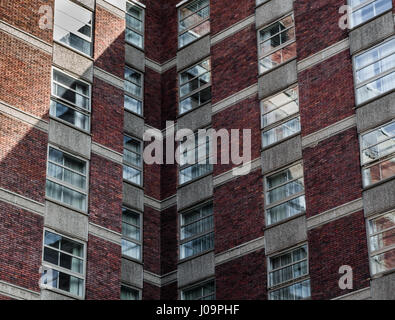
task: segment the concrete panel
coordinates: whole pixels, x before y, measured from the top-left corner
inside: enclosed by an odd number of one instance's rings
[[[53,47],[53,64],[63,69],[67,70],[88,81],[93,82],[93,60],[92,60],[54,42]]]
[[[395,273],[394,273],[375,279],[371,280],[371,295],[373,300],[395,300]]]
[[[297,136],[292,138],[274,146],[274,147],[267,149],[262,152],[262,170],[264,174],[271,171],[275,170],[302,158],[301,136]]]
[[[123,200],[124,204],[128,206],[132,209],[138,209],[136,210],[144,211],[144,192],[143,190],[128,183],[123,182]]]
[[[364,210],[365,216],[369,216],[375,213],[379,213],[395,208],[395,180],[391,180],[389,181],[367,190],[363,192]]]
[[[293,84],[297,81],[297,65],[296,60],[293,60],[277,68],[262,75],[258,80],[258,90],[259,98],[261,99],[271,95],[288,87]]]
[[[129,134],[134,136],[140,139],[144,139],[143,138],[145,128],[144,123],[144,119],[132,113],[131,112],[125,111],[124,122],[124,131]]]
[[[76,300],[72,298],[53,291],[47,290],[42,290],[41,293],[40,299],[49,301],[50,300],[56,301],[69,300]]]
[[[209,253],[179,264],[177,272],[178,272],[178,286],[183,287],[192,283],[203,280],[211,276],[215,275],[215,262],[214,251]]]
[[[51,119],[49,125],[49,142],[60,146],[66,150],[66,149],[73,153],[84,157],[90,160],[91,152],[91,136],[67,125],[65,125],[55,120]]]
[[[87,242],[88,238],[88,216],[77,212],[52,202],[46,200],[46,210],[44,222],[45,226],[53,229],[67,236],[81,239]]]
[[[204,58],[210,55],[210,37],[211,36],[207,35],[177,52],[177,70],[181,70],[198,62]]]
[[[178,189],[177,194],[178,209],[180,210],[186,208],[195,204],[199,202],[207,199],[213,196],[213,179],[211,175],[204,178],[183,186]]]
[[[128,44],[125,44],[125,62],[129,65],[143,72],[145,71],[145,56],[144,52]]]
[[[257,29],[258,29],[280,18],[286,14],[291,12],[293,9],[293,0],[271,0],[256,9],[256,25]]]
[[[361,107],[356,110],[357,126],[358,132],[362,132],[369,129],[372,129],[382,124],[395,118],[395,103],[394,105],[395,97],[395,92],[384,96],[368,104]]]
[[[77,0],[77,2],[78,2],[92,10],[94,10],[95,6],[95,0]]]
[[[392,11],[391,11],[375,19],[370,22],[359,27],[353,30],[349,33],[350,45],[350,53],[353,54],[358,51],[365,49],[374,44],[382,39],[386,38],[394,32],[394,21]]]
[[[306,219],[305,215],[287,222],[266,230],[264,234],[265,242],[265,248],[266,254],[270,254],[287,248],[297,244],[307,239],[307,228]]]
[[[177,129],[189,129],[193,131],[197,131],[196,130],[204,127],[210,124],[212,120],[212,108],[211,104],[207,104],[207,105],[198,108],[178,118],[177,123]]]
[[[141,288],[143,287],[143,267],[142,265],[127,259],[122,259],[121,278],[122,281],[126,283],[136,287]]]

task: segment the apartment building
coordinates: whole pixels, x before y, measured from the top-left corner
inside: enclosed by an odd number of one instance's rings
[[[395,52],[394,5],[391,0],[237,0],[2,0],[0,8],[0,299],[55,300],[177,300],[248,299],[259,300],[342,299],[395,299]],[[251,129],[252,138],[250,171],[243,175],[233,175],[236,164],[211,163],[208,158],[193,164],[181,156],[181,163],[147,164],[143,159],[145,131],[155,132],[172,152],[169,131],[189,129],[196,134],[200,128],[227,129]],[[210,141],[204,141],[182,156],[197,158],[199,149],[210,149]]]

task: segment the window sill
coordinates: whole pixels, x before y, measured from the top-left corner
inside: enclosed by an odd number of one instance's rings
[[[91,56],[86,54],[65,44],[55,40],[53,40],[53,44],[54,43],[65,48],[70,50],[77,54],[94,62],[96,60]],[[92,43],[93,45],[93,42]]]
[[[183,113],[182,114],[178,113],[177,118],[178,119],[182,118],[187,115],[206,106],[211,104],[211,101],[210,101],[206,103],[194,108]]]
[[[50,115],[49,114],[49,119],[60,123],[68,127],[78,131],[85,134],[89,136],[93,136],[92,135],[90,131],[91,130],[87,131],[85,130],[73,125],[68,122],[54,116]],[[90,114],[89,117],[91,118]]]
[[[177,265],[182,264],[184,263],[195,259],[210,253],[214,253],[214,249],[215,248],[204,251],[189,257],[181,259],[179,259]]]
[[[210,173],[203,175],[197,178],[182,184],[178,184],[177,189],[177,190],[187,186],[196,182],[205,178],[209,176],[212,176],[213,174],[213,172],[210,172]]]
[[[388,12],[392,12],[393,8],[391,6],[391,8],[382,13],[371,18],[363,22],[362,23],[351,28],[349,28],[349,32],[351,32],[366,25],[376,19],[388,13]]]
[[[89,210],[84,211],[73,207],[61,202],[54,199],[50,198],[46,196],[45,195],[45,200],[60,206],[70,210],[81,214],[89,217],[89,213],[88,212]]]
[[[81,297],[82,296],[77,296],[70,293],[68,293],[59,289],[58,289],[51,287],[41,287],[42,292],[44,290],[46,290],[52,292],[53,292],[60,295],[65,297],[74,299],[75,300],[85,300],[85,295]]]
[[[263,231],[267,231],[268,230],[276,227],[283,224],[287,223],[291,221],[299,218],[303,216],[306,216],[306,212],[305,211],[303,212],[288,218],[272,224],[268,225],[267,225],[265,220],[265,224],[265,228],[264,226]],[[265,215],[265,219],[266,221],[266,217]]]
[[[274,143],[267,146],[261,148],[261,153],[278,145],[283,143],[284,142],[292,139],[293,138],[298,137],[296,136],[301,136],[301,131],[300,131],[296,133],[278,141]],[[261,129],[261,140],[262,138],[262,133],[263,131]]]
[[[207,36],[210,36],[211,34],[211,30],[210,32],[204,35],[203,35],[189,43],[181,47],[178,47],[177,52],[178,52],[185,49],[186,48],[190,46],[200,40]],[[178,35],[179,37],[179,34]]]
[[[371,103],[376,100],[378,100],[382,98],[395,92],[395,88],[394,88],[390,90],[374,97],[370,98],[370,99],[358,104],[356,102],[355,110],[363,107]]]
[[[142,260],[140,260],[124,255],[122,255],[121,258],[127,260],[138,264],[144,266],[144,264]]]
[[[125,108],[124,107],[124,111],[135,116],[140,118],[144,120],[145,120],[144,113],[141,115]]]
[[[144,191],[144,187],[143,185],[139,185],[124,179],[123,178],[123,183],[125,183],[129,185],[137,188],[142,190],[143,191]]]
[[[287,64],[297,60],[297,56],[294,57],[270,69],[258,74],[258,78],[260,78],[274,71]],[[259,67],[259,58],[258,60],[258,69]],[[259,73],[259,68],[258,71]],[[295,83],[297,83],[296,81]],[[291,85],[292,87],[292,84]]]
[[[393,176],[392,176],[388,178],[382,180],[378,182],[365,187],[363,187],[363,191],[368,191],[376,187],[384,184],[390,181],[395,180],[395,175]]]
[[[370,280],[373,280],[378,279],[391,274],[395,273],[395,268],[393,268],[393,269],[377,273],[371,276]]]
[[[127,41],[126,40],[125,38],[125,44],[130,46],[140,51],[145,54],[145,48],[143,45],[143,48],[137,46]]]

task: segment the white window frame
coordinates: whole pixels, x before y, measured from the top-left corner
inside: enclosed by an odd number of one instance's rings
[[[141,19],[142,27],[142,31],[140,31],[131,27],[126,24],[126,29],[130,29],[131,31],[136,33],[140,35],[142,38],[142,47],[137,46],[134,44],[126,40],[126,32],[125,35],[125,42],[141,50],[144,50],[145,46],[145,9],[142,4],[136,1],[131,0],[127,0],[126,3],[126,7],[129,3],[129,5],[134,6],[141,10],[142,12],[142,21]],[[126,10],[126,15],[129,15],[127,11]],[[133,17],[134,19],[138,20],[140,20],[134,17]]]
[[[214,234],[214,209],[212,200],[202,203],[184,211],[179,213],[179,236],[180,234],[179,241],[179,259],[182,260],[190,259],[192,258],[214,250],[215,244],[215,239],[213,239],[213,247],[199,252],[193,255],[186,257],[182,257],[181,254],[182,250],[181,249],[182,245],[201,238]],[[194,224],[206,219],[212,216],[213,222],[213,228],[207,231],[201,232],[189,238],[181,239],[181,232],[182,228],[186,227],[186,226]],[[209,205],[211,205],[212,209],[212,214],[205,217],[201,217],[194,221],[187,224],[183,224],[184,216],[193,213],[191,211],[200,210]]]
[[[141,154],[139,154],[141,157],[141,167],[138,167],[137,165],[129,163],[130,162],[125,161],[125,156],[123,156],[123,167],[126,166],[132,168],[141,172],[141,184],[137,184],[124,178],[122,179],[126,182],[133,185],[140,187],[140,188],[144,186],[144,158],[143,160],[144,145],[143,141],[133,136],[129,135],[125,133],[123,136],[139,142],[141,150]],[[129,151],[135,154],[137,154],[137,153],[131,150],[127,149]]]
[[[75,35],[78,37],[90,43],[90,54],[87,54],[63,42],[54,39],[54,43],[55,42],[72,50],[73,51],[78,53],[91,59],[92,59],[94,48],[94,27],[95,23],[94,19],[95,17],[94,12],[86,7],[81,5],[81,4],[74,1],[69,0],[65,0],[75,5],[80,7],[84,10],[89,11],[91,15],[91,35],[92,36],[88,37],[85,35],[81,34]],[[61,26],[56,24],[55,18],[56,12],[56,5],[55,3],[54,12],[54,29],[56,25],[57,26],[62,29],[66,31],[68,31]]]
[[[388,270],[375,273],[373,271],[373,266],[372,259],[376,256],[386,253],[390,251],[395,250],[395,244],[391,246],[387,247],[374,251],[372,250],[371,243],[371,238],[384,232],[395,229],[395,226],[392,227],[379,232],[373,233],[370,232],[370,225],[372,221],[382,217],[389,214],[395,214],[395,210],[391,210],[384,213],[373,216],[368,218],[366,226],[368,238],[368,246],[369,258],[370,274],[373,276],[377,276],[391,272],[395,270],[395,269],[390,269]]]
[[[79,193],[85,195],[86,199],[86,208],[81,210],[81,209],[72,206],[59,200],[49,197],[46,193],[46,198],[50,201],[71,209],[75,211],[81,212],[86,214],[88,212],[89,204],[89,189],[90,181],[89,183],[90,172],[89,161],[79,156],[77,156],[58,147],[50,143],[47,148],[46,175],[46,181],[50,181],[54,183]],[[67,155],[72,158],[79,160],[85,163],[86,167],[86,189],[84,190],[80,189],[61,180],[55,178],[48,175],[49,165],[50,160],[49,159],[49,152],[51,148],[63,153]],[[74,172],[74,170],[66,167],[62,165],[53,163],[58,166]],[[81,176],[83,175],[81,173],[75,172]]]
[[[270,131],[274,129],[282,126],[291,121],[295,119],[299,119],[299,125],[300,123],[300,118],[299,95],[299,87],[298,83],[296,83],[281,91],[275,94],[263,99],[262,98],[260,102],[261,116],[261,128],[262,144],[262,148],[265,149],[273,146],[274,145],[284,141],[290,139],[295,136],[300,134],[301,130],[298,131],[290,135],[265,146],[263,143],[263,137],[264,133]],[[275,97],[295,88],[297,93],[297,98],[293,100],[298,106],[298,111],[295,113],[287,116],[282,119],[275,122],[267,126],[264,125],[263,116],[267,114],[271,113],[287,105],[288,103],[281,105],[274,109],[266,113],[264,113],[263,103]]]
[[[352,9],[350,13],[348,18],[350,22],[351,26],[351,29],[358,27],[374,19],[378,16],[384,14],[384,13],[389,11],[390,9],[388,9],[379,14],[375,13],[372,17],[358,24],[354,25],[352,18],[353,13],[379,0],[365,0],[365,2],[358,5],[354,7],[351,6],[351,0],[347,0],[347,3]],[[392,10],[392,0],[388,0],[391,2],[391,8]],[[376,9],[377,8],[373,7],[373,10],[376,11]]]
[[[382,163],[393,159],[395,163],[395,150],[388,154],[377,158],[377,159],[365,162],[364,161],[364,152],[365,150],[373,147],[383,143],[383,142],[388,141],[393,139],[395,142],[395,136],[391,137],[384,141],[375,144],[367,148],[363,148],[363,136],[370,133],[377,131],[386,126],[391,124],[395,124],[395,119],[392,120],[373,129],[364,132],[359,134],[360,156],[360,161],[362,169],[363,185],[364,188],[372,186],[387,180],[392,179],[395,175],[390,176],[386,178],[383,178],[376,182],[369,184],[365,184],[365,171]]]
[[[178,166],[178,171],[179,175],[178,184],[181,186],[185,185],[204,177],[209,175],[212,174],[213,170],[213,164],[210,165],[212,166],[211,170],[204,174],[196,177],[190,180],[183,182],[181,182],[181,172],[186,169],[192,167],[201,165],[205,165],[198,162],[202,162],[197,153],[199,149],[200,145],[199,144],[199,137],[198,132],[194,132],[195,141],[195,145],[194,152],[195,152],[194,159],[195,163],[193,164],[181,164],[181,162]],[[211,137],[207,138],[206,139],[206,151],[207,149],[207,141],[209,144],[209,149],[205,156],[205,161],[209,160],[209,165],[211,161],[212,161],[210,151],[212,147],[212,141]],[[185,143],[189,140],[185,140],[187,141],[180,142],[180,146],[184,143]],[[180,157],[182,158],[182,154]]]
[[[261,61],[267,57],[282,49],[295,43],[296,43],[296,29],[295,24],[294,13],[295,12],[291,11],[280,18],[261,28],[257,32],[257,37],[258,59],[258,71],[259,75],[265,74],[293,60],[297,57],[297,54],[293,57],[287,60],[283,61],[277,65],[265,71],[261,71]],[[279,45],[262,55],[261,52],[261,44],[282,33],[291,29],[294,28],[295,32],[295,37],[291,40],[287,40],[286,42]],[[273,25],[286,18],[292,16],[293,21],[293,25],[281,31],[275,35],[270,37],[271,38],[261,41],[260,33],[264,30],[269,28]]]
[[[50,114],[50,117],[69,126],[75,128],[84,132],[90,133],[91,129],[91,119],[92,97],[92,84],[88,82],[74,76],[69,73],[54,66],[52,66],[51,75],[51,100],[56,103],[60,103],[74,110],[87,116],[88,120],[88,130],[79,127],[71,123]],[[88,105],[88,109],[85,109],[78,106],[69,101],[62,98],[54,94],[54,89],[55,83],[67,89],[77,93],[76,91],[70,88],[66,87],[62,84],[59,83],[54,80],[54,72],[56,71],[63,74],[71,78],[88,86],[89,92],[88,96],[78,93],[78,94],[87,98],[89,102]]]
[[[178,94],[179,99],[178,106],[179,104],[178,111],[179,115],[183,115],[199,108],[210,103],[211,103],[212,93],[211,89],[212,83],[212,72],[211,57],[206,57],[208,58],[203,59],[199,62],[191,66],[190,66],[179,72],[178,77],[178,81],[179,85]],[[209,88],[210,88],[210,100],[202,104],[200,101],[198,106],[189,110],[181,112],[181,102],[187,99],[192,97],[194,95],[200,93]],[[210,69],[206,72],[200,75],[193,78],[187,82],[183,84],[181,84],[181,80],[182,74],[202,63],[208,61],[209,61]],[[181,97],[181,88],[187,84],[195,80],[200,78],[204,75],[207,75],[205,74],[210,74],[210,79],[209,83],[206,84],[200,87],[200,86],[196,89]],[[199,94],[199,98],[200,100],[200,96]]]
[[[210,4],[211,6],[210,0],[208,2],[208,6],[204,7],[199,10],[203,10],[208,7],[209,13],[207,18],[198,23],[193,25],[186,29],[182,31],[180,31],[180,24],[182,20],[184,20],[193,15],[197,13],[195,12],[185,18],[181,20],[181,10],[192,3],[200,1],[201,0],[191,0],[179,6],[177,12],[178,21],[177,25],[178,35],[178,49],[184,48],[207,35],[210,34],[211,30],[211,25],[210,21],[211,9]],[[209,22],[210,27],[208,32],[207,33],[200,36],[195,39],[187,44],[181,46],[180,38],[183,34],[187,33],[192,29],[207,22],[208,20]]]
[[[296,284],[304,282],[308,280],[310,281],[310,276],[309,253],[309,248],[307,243],[303,243],[297,245],[278,253],[273,254],[267,257],[267,264],[268,268],[267,273],[268,295],[268,299],[270,300],[270,294],[278,290],[289,287]],[[276,285],[271,285],[270,280],[270,274],[275,271],[280,270],[301,262],[302,261],[307,261],[307,274],[301,276],[281,283]],[[279,257],[295,251],[303,247],[306,247],[306,258],[293,262],[291,264],[272,270],[271,267],[271,259]],[[311,281],[310,284],[310,296],[302,300],[307,300],[311,298]]]
[[[214,296],[212,300],[216,300],[216,283],[215,279],[210,279],[203,281],[188,287],[184,288],[180,291],[180,299],[186,301],[191,301],[193,300],[185,300],[185,292],[200,288],[202,289],[202,288],[205,284],[212,283],[214,284],[214,291],[212,294],[203,296],[203,295],[198,299],[193,301],[203,301],[202,298],[211,296],[212,295]]]
[[[127,206],[123,205],[122,208],[126,210],[139,215],[140,224],[139,226],[135,225],[132,225],[133,226],[139,228],[140,232],[140,240],[135,240],[137,239],[130,238],[122,234],[122,239],[126,240],[127,241],[132,242],[140,246],[140,259],[137,259],[124,254],[122,254],[122,257],[127,259],[136,261],[140,263],[142,262],[143,258],[143,213],[140,212],[136,210],[128,208]],[[125,223],[131,226],[131,224],[128,223],[123,221],[123,211],[122,213],[122,224]]]
[[[42,263],[42,267],[45,269],[55,269],[55,270],[72,276],[83,280],[83,284],[82,288],[83,288],[82,296],[75,295],[69,292],[47,285],[46,285],[45,289],[81,300],[85,299],[86,292],[87,258],[87,244],[80,240],[66,236],[61,233],[49,228],[43,228],[43,236],[42,255],[41,259]],[[53,250],[64,253],[70,256],[75,257],[71,254],[45,245],[45,235],[46,231],[52,233],[77,243],[81,244],[83,247],[83,258],[74,256],[83,261],[83,273],[82,275],[65,268],[53,264],[44,260],[44,248],[47,247]],[[40,279],[40,285],[41,283],[41,277]],[[42,277],[42,274],[39,276]]]
[[[122,291],[122,287],[124,287],[128,289],[134,290],[134,291],[138,292],[138,296],[139,296],[137,301],[142,300],[142,290],[133,286],[130,285],[122,282],[121,284],[120,291],[121,293]],[[122,300],[125,301],[134,301],[132,300]]]
[[[392,89],[383,92],[366,100],[362,101],[358,101],[358,93],[357,95],[358,90],[368,84],[385,77],[391,75],[389,74],[395,73],[395,67],[392,68],[381,73],[371,77],[359,83],[357,81],[357,71],[361,70],[380,61],[385,58],[395,54],[395,50],[390,54],[379,59],[359,69],[356,68],[356,59],[360,56],[381,46],[390,41],[395,39],[395,37],[392,36],[372,47],[362,51],[359,53],[353,56],[352,62],[353,62],[354,89],[356,104],[358,106],[364,105],[385,95],[395,90],[395,84]]]
[[[126,79],[126,76],[125,79],[125,85],[124,92],[125,96],[128,96],[140,102],[141,102],[141,113],[136,112],[130,109],[126,108],[126,103],[124,106],[124,110],[128,111],[141,117],[144,115],[144,89],[145,91],[144,85],[144,81],[145,81],[144,77],[144,73],[143,73],[128,65],[125,65],[125,72],[126,74],[126,69],[132,70],[134,72],[140,75],[141,77],[141,86],[133,82]],[[141,87],[141,97],[139,97],[131,93],[126,90],[126,82],[132,83],[134,85],[138,87]]]
[[[304,166],[302,161],[299,161],[292,164],[282,168],[269,173],[265,175],[264,180],[264,195],[265,199],[264,203],[265,217],[265,225],[269,226],[278,224],[283,223],[288,220],[305,213],[306,209],[296,214],[280,220],[273,222],[269,223],[269,215],[268,210],[296,199],[303,197],[305,198],[305,184],[302,192],[298,192],[280,200],[268,204],[267,197],[270,191],[286,185],[294,181],[301,180],[302,178],[304,182]],[[268,178],[287,170],[301,164],[303,173],[302,176],[289,180],[278,185],[272,188],[268,188]]]

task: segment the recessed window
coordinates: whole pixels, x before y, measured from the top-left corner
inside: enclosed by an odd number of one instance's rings
[[[179,183],[184,184],[191,181],[208,174],[212,172],[213,168],[211,161],[211,140],[209,136],[200,139],[197,133],[194,136],[194,141],[193,145],[189,139],[185,139],[181,144],[182,153],[180,155],[180,166]]]
[[[303,164],[298,164],[291,167],[268,176],[265,179],[265,207],[266,211],[267,225],[277,223],[300,213],[305,212],[306,205],[305,204],[304,187],[303,168]]]
[[[395,39],[391,39],[361,54],[357,55],[354,59],[354,75],[356,86],[356,96],[357,104],[360,104],[395,88]]]
[[[126,42],[127,42],[139,48],[143,49],[144,45],[144,10],[138,5],[128,2],[126,4]]]
[[[214,281],[210,281],[203,284],[196,286],[192,288],[183,290],[181,294],[182,301],[183,300],[215,300],[215,283]]]
[[[122,285],[121,288],[121,300],[141,300],[140,290],[135,289],[128,286]]]
[[[263,73],[295,57],[296,57],[296,51],[295,30],[293,13],[268,26],[258,32],[259,50],[259,72]]]
[[[90,128],[91,91],[91,85],[83,81],[74,78],[56,69],[53,69],[52,84],[52,94],[50,108],[50,115],[88,132]]]
[[[392,122],[367,133],[361,135],[360,144],[361,142],[361,158],[363,177],[363,182],[365,187],[373,184],[390,177],[395,176],[395,121]]]
[[[263,147],[269,146],[297,133],[301,131],[299,112],[298,86],[294,86],[276,95],[261,101],[262,127],[262,139]]]
[[[182,259],[190,257],[205,251],[212,250],[214,247],[214,227],[213,204],[207,204],[203,206],[181,214],[180,217],[180,258]]]
[[[351,26],[352,28],[359,25],[384,12],[392,8],[392,0],[349,0],[348,3],[352,8],[351,19]]]
[[[137,260],[141,260],[142,238],[141,231],[142,223],[141,214],[124,208],[122,210],[122,253],[123,255]]]
[[[43,265],[45,267],[42,277],[42,284],[71,294],[75,296],[83,297],[84,293],[84,277],[85,273],[84,268],[84,259],[85,255],[84,250],[84,244],[70,239],[55,233],[45,230],[43,256]]]
[[[87,166],[87,162],[72,156],[50,146],[48,157],[47,172],[46,193],[47,197],[66,204],[78,210],[87,211],[87,179],[88,173]]]
[[[135,70],[125,66],[125,98],[124,96],[125,102],[125,109],[135,113],[142,116],[143,104],[143,74]]]
[[[136,139],[132,138],[128,136],[124,136],[124,152],[123,179],[140,186],[142,185],[142,173],[143,167],[142,152],[142,142]]]
[[[210,59],[207,59],[192,67],[187,70],[180,73],[179,80],[180,94],[179,92],[180,99],[180,103],[179,110],[180,114],[182,114],[205,104],[211,101],[211,66]]]
[[[92,12],[68,0],[56,0],[55,3],[54,30],[54,40],[62,43],[89,56],[92,56]]]
[[[311,294],[310,291],[310,280],[305,278],[309,275],[307,245],[306,245],[282,254],[269,258],[269,300],[299,300],[309,298]]]
[[[178,12],[179,22],[179,26],[178,30],[179,34],[179,48],[183,47],[195,40],[209,33],[210,31],[210,23],[209,19],[210,13],[209,0],[197,0],[191,2],[180,8]]]
[[[369,221],[369,233],[370,253],[371,269],[372,275],[390,270],[395,269],[395,211],[387,213],[374,218]]]

